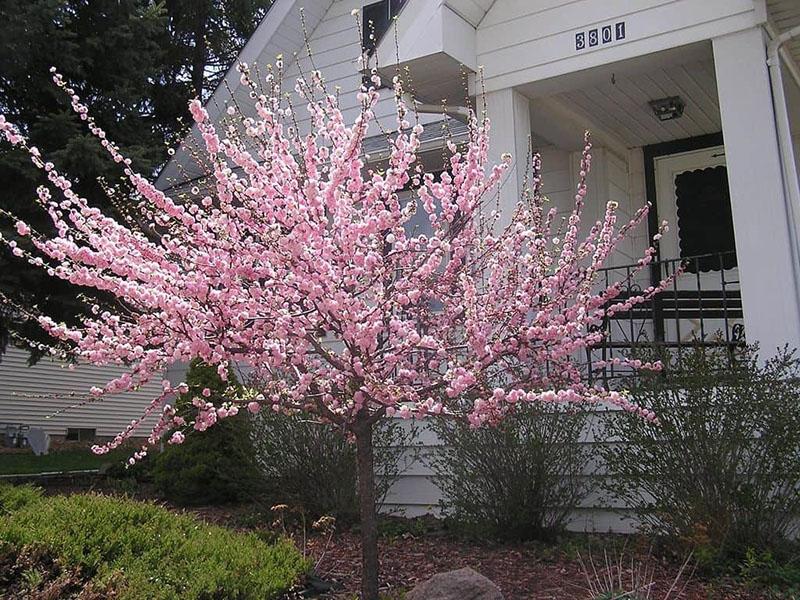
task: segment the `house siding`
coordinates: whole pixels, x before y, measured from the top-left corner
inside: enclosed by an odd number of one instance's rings
[[[604,218],[607,202],[612,201],[617,203],[618,226],[627,223],[646,202],[644,190],[643,159],[640,148],[632,149],[627,157],[622,157],[608,148],[594,147],[592,151],[592,169],[587,180],[588,193],[583,213],[584,234],[595,222]],[[559,218],[567,218],[573,209],[582,153],[569,151],[558,147],[549,146],[538,149],[542,159],[543,179],[543,192],[553,206],[557,208]],[[644,222],[622,241],[607,262],[607,266],[623,266],[636,263],[642,256],[649,243],[648,224]]]
[[[549,200],[552,206],[556,206],[560,214],[566,214],[574,203],[575,181],[569,151],[553,146],[538,148],[542,163],[542,189],[544,194]]]
[[[84,398],[92,386],[101,386],[124,372],[123,368],[111,366],[105,367],[81,365],[70,371],[64,363],[45,358],[32,366],[27,366],[27,352],[10,346],[0,362],[0,422],[19,423],[41,428],[51,435],[65,435],[67,428],[95,428],[98,436],[112,437],[122,430],[134,419],[141,417],[143,411],[150,401],[161,393],[160,382],[152,382],[137,391],[113,396],[101,402],[74,408],[69,407]],[[151,416],[141,425],[140,435],[146,436],[155,422],[155,417]]]
[[[487,13],[477,29],[477,63],[485,66],[487,90],[493,90],[544,79],[664,49],[688,44],[756,25],[755,3],[750,0],[641,0],[635,3],[624,0],[580,0],[576,1],[552,0],[533,2],[526,0],[498,0]],[[579,51],[575,47],[575,32],[581,29],[613,23],[622,20],[626,23],[625,39]]]
[[[327,88],[331,92],[337,89],[345,123],[352,124],[362,108],[356,97],[363,81],[358,64],[361,49],[356,21],[361,17],[350,15],[352,10],[361,8],[371,2],[367,0],[336,0],[330,6],[318,24],[309,34],[309,43],[312,55],[310,59],[305,48],[299,51],[296,57],[285,56],[285,75],[282,83],[284,91],[291,94],[290,98],[295,107],[298,127],[302,132],[308,128],[310,119],[305,109],[305,101],[301,101],[294,90],[297,78],[302,75],[308,76],[314,68],[320,70],[325,78]],[[397,128],[394,95],[390,89],[383,89],[381,93],[381,98],[374,110],[378,123],[371,123],[367,136],[379,135],[383,129]],[[240,88],[234,92],[241,106],[252,106],[247,90]],[[275,62],[275,55],[263,53],[257,62],[262,65]],[[420,121],[424,124],[441,120],[441,115],[420,115]]]
[[[385,513],[412,517],[430,514],[442,516],[442,493],[436,482],[436,477],[431,466],[431,459],[444,449],[442,443],[426,422],[412,423],[396,419],[400,426],[407,429],[413,426],[416,431],[415,448],[408,448],[400,461],[400,474],[396,482],[390,487],[381,509]],[[571,512],[568,518],[567,530],[579,532],[604,532],[627,533],[635,531],[640,523],[632,509],[602,491],[603,467],[592,457],[581,475],[586,479],[587,493],[578,507]],[[591,414],[585,430],[576,443],[593,445],[602,442],[595,437],[598,420]]]

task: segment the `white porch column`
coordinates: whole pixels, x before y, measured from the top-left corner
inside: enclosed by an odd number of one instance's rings
[[[781,167],[766,57],[765,40],[759,27],[713,39],[713,48],[729,183],[747,341],[759,343],[764,357],[774,354],[775,349],[786,344],[795,347],[800,346],[800,308],[790,234],[790,225],[782,184]]]
[[[523,180],[526,173],[529,139],[531,134],[530,111],[530,100],[512,88],[487,93],[486,100],[488,115],[491,121],[489,160],[490,164],[500,164],[502,154],[509,153],[513,156],[513,162],[506,174],[500,190],[499,207],[502,212],[501,225],[508,223],[512,211],[521,198]],[[495,207],[491,202],[487,208],[491,209]]]

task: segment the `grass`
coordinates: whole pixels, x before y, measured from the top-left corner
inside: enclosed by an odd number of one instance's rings
[[[0,475],[33,474],[49,472],[64,472],[99,469],[103,465],[116,462],[122,463],[132,451],[128,450],[121,450],[104,455],[95,455],[88,449],[77,449],[73,450],[55,451],[46,455],[36,456],[32,453],[18,453],[0,454]]]
[[[277,598],[291,587],[307,570],[309,565],[289,540],[279,538],[269,542],[253,533],[239,533],[205,523],[190,515],[173,513],[152,503],[90,494],[44,497],[35,487],[0,485],[0,538],[19,554],[32,547],[53,557],[66,569],[80,572],[94,588],[108,589],[120,600],[155,600],[227,598],[241,600]]]

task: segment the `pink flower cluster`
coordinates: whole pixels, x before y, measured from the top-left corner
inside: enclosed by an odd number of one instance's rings
[[[644,220],[646,207],[618,228],[616,206],[610,202],[601,221],[581,226],[591,155],[587,139],[573,209],[562,232],[555,230],[556,210],[545,206],[539,157],[532,158],[530,185],[506,227],[499,227],[486,208],[512,158],[488,165],[490,123],[472,114],[466,143],[447,142],[447,170],[439,176],[426,171],[419,158],[422,129],[404,105],[400,80],[392,81],[397,104],[397,126],[388,136],[390,151],[380,170],[368,164],[362,144],[375,123],[378,77],[358,94],[360,114],[348,125],[336,99],[317,72],[297,83],[296,92],[304,99],[308,132],[294,126],[299,117],[285,102],[278,76],[268,75],[266,95],[254,85],[255,117],[229,110],[220,129],[197,100],[189,106],[205,150],[196,157],[208,168],[208,178],[170,198],[134,170],[89,114],[77,95],[56,72],[53,81],[69,95],[73,108],[120,166],[136,192],[131,200],[157,237],[147,236],[91,207],[64,177],[1,116],[0,131],[10,143],[25,148],[50,183],[39,190],[38,201],[50,216],[58,234],[47,238],[19,220],[15,231],[28,242],[24,255],[59,279],[99,290],[118,299],[119,311],[101,310],[74,329],[40,314],[40,325],[59,341],[72,345],[80,358],[89,363],[131,365],[129,373],[92,392],[97,399],[144,384],[175,362],[200,358],[226,377],[230,363],[248,364],[265,384],[261,395],[240,400],[251,414],[263,407],[310,412],[343,425],[391,414],[409,418],[459,412],[476,425],[493,423],[521,402],[608,402],[653,418],[620,393],[588,385],[580,357],[603,338],[596,326],[613,311],[623,311],[655,294],[659,286],[614,305],[622,285],[601,286],[597,273],[629,230]],[[239,410],[237,401],[217,408],[202,394],[193,400],[199,414],[192,427],[201,431]],[[166,408],[149,439],[186,424]],[[187,386],[165,387],[165,393],[145,410],[148,415]],[[409,224],[422,218],[430,225],[427,233],[418,233]],[[638,263],[643,270],[654,257],[650,248]],[[629,362],[634,369],[657,369],[660,365]],[[132,435],[137,420],[109,448]],[[185,435],[177,430],[169,441],[180,444]],[[242,65],[242,80],[251,86],[248,68]]]

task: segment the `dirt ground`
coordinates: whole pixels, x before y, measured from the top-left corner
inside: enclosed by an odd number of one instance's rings
[[[493,581],[500,587],[506,600],[590,600],[594,598],[587,580],[587,570],[598,580],[606,576],[606,563],[601,546],[591,551],[592,563],[587,550],[582,556],[585,569],[581,566],[581,559],[564,555],[559,551],[543,552],[542,547],[523,544],[484,544],[438,536],[403,536],[380,540],[381,583],[388,597],[402,598],[401,592],[439,572],[470,566]],[[682,565],[661,562],[646,553],[624,551],[623,583],[628,591],[633,570],[646,568],[652,571],[652,577],[643,578],[654,585],[640,591],[638,598],[704,600],[752,599],[765,597],[717,582],[713,585],[702,582],[687,571],[668,594]],[[360,545],[356,533],[344,532],[335,535],[326,550],[326,540],[316,537],[309,542],[310,555],[319,560],[317,571],[323,579],[336,582],[342,586],[340,590],[329,594],[328,598],[349,599],[357,592],[360,575]],[[608,556],[610,563],[614,563],[620,554],[616,550]]]
[[[498,584],[506,600],[594,600],[589,579],[597,586],[608,577],[610,564],[613,578],[617,582],[621,569],[623,586],[627,592],[633,589],[631,582],[634,572],[638,572],[639,594],[625,597],[634,600],[753,600],[770,598],[764,594],[744,589],[741,585],[722,581],[707,582],[695,575],[689,565],[675,584],[682,561],[655,558],[649,550],[647,540],[630,538],[625,543],[617,536],[580,537],[576,542],[550,546],[532,543],[497,543],[463,539],[450,535],[445,531],[425,531],[414,534],[401,525],[396,533],[383,534],[380,541],[381,587],[387,599],[402,600],[404,592],[437,573],[469,566]],[[358,592],[360,577],[360,543],[357,530],[336,531],[332,536],[311,533],[305,540],[302,531],[295,530],[293,536],[298,545],[316,565],[316,572],[323,581],[333,584],[335,588],[319,597],[326,600],[353,600]],[[240,516],[218,508],[192,509],[205,519],[228,524],[241,522]],[[623,563],[619,569],[620,555]]]

